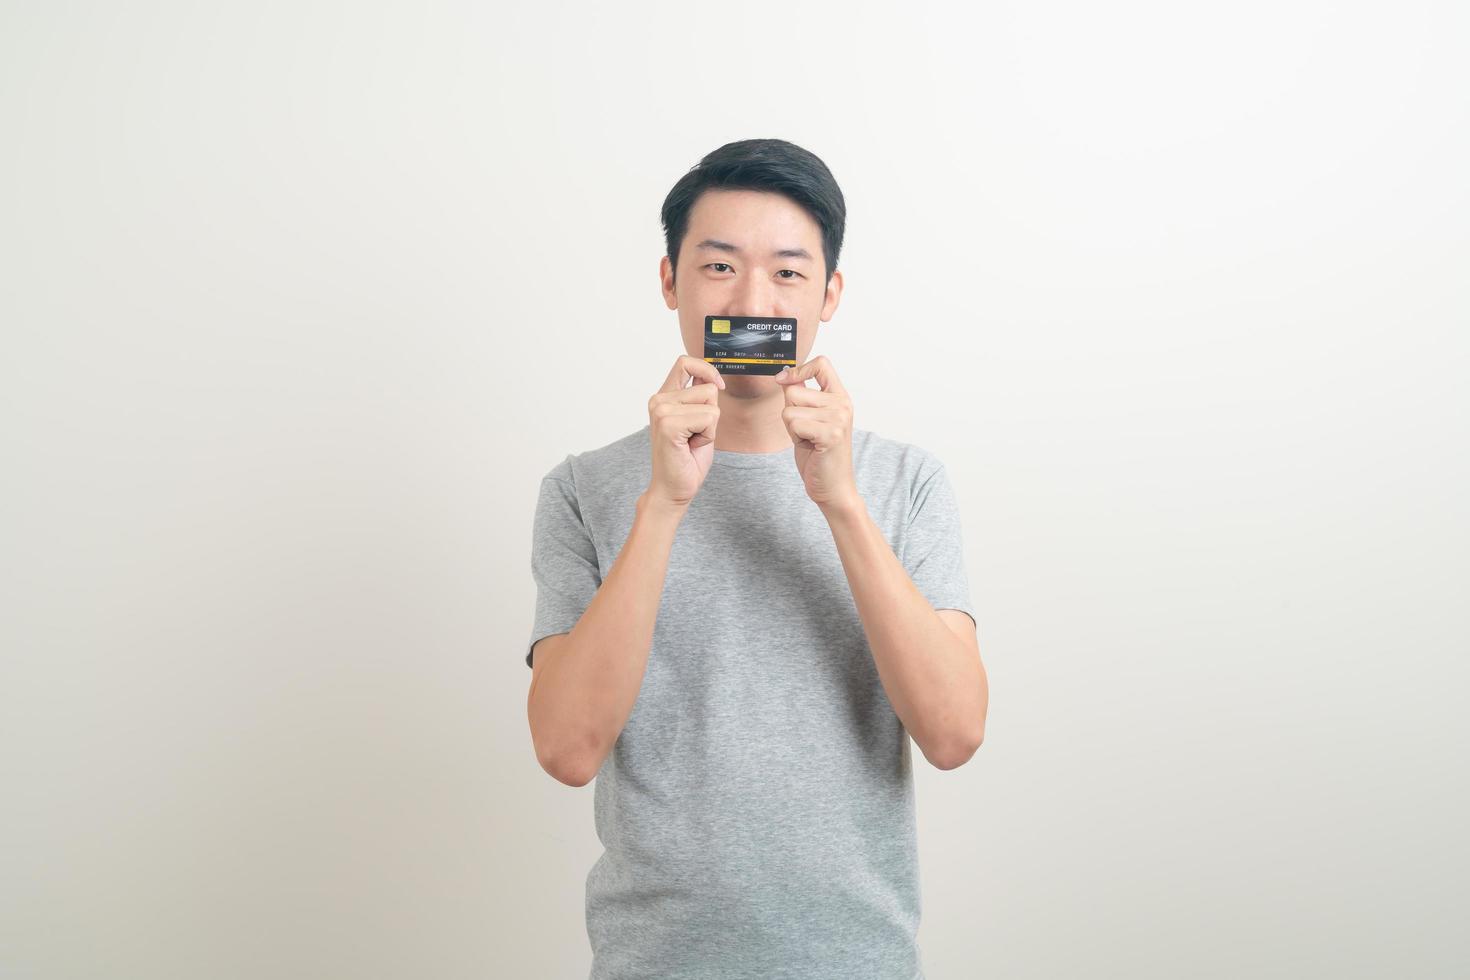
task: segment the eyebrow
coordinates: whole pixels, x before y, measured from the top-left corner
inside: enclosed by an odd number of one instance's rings
[[[705,248],[732,253],[739,254],[741,249],[730,243],[713,239],[706,239],[698,243],[697,248]],[[794,248],[778,249],[771,254],[775,257],[782,258],[804,259],[811,260],[812,256],[805,248]]]

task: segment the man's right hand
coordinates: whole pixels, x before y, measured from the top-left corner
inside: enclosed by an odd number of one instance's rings
[[[661,388],[648,402],[652,459],[651,478],[646,497],[653,502],[674,507],[687,507],[701,486],[713,461],[713,446],[719,414],[718,392],[726,386],[716,367],[701,359],[681,354]],[[685,387],[690,379],[697,383]]]

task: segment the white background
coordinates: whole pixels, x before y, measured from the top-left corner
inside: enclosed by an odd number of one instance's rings
[[[681,345],[657,285],[662,196],[701,155],[732,139],[777,135],[812,149],[834,170],[850,205],[843,305],[816,338],[854,397],[856,424],[932,450],[957,488],[992,697],[985,746],[952,773],[918,764],[924,960],[929,978],[1448,977],[1466,964],[1467,407],[1470,337],[1466,7],[1451,2],[902,4],[433,5],[408,3],[6,3],[0,10],[0,422],[5,478],[0,483],[0,975],[14,979],[585,977],[584,877],[599,853],[590,799],[539,770],[526,721],[530,522],[540,476],[560,459],[633,432]]]

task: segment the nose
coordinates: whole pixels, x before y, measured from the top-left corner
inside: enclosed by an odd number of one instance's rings
[[[731,301],[738,307],[730,312],[736,315],[773,317],[783,315],[778,307],[776,287],[763,273],[747,274],[738,284]]]

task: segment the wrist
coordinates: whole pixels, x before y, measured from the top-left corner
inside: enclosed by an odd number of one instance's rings
[[[855,494],[829,502],[817,504],[829,523],[841,522],[848,523],[860,520],[867,516],[866,503],[860,495]]]
[[[635,509],[637,515],[646,519],[665,522],[679,523],[690,505],[669,501],[653,495],[648,491],[644,491],[636,500]]]

